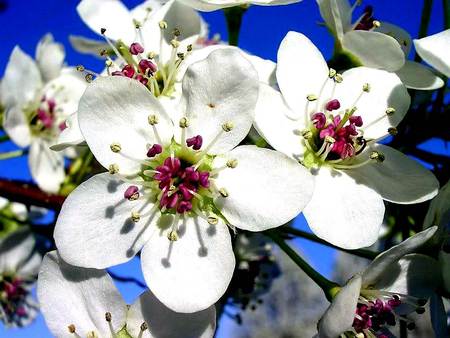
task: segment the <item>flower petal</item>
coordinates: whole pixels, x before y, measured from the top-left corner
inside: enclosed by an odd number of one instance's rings
[[[223,295],[227,288],[233,274],[235,263],[228,227],[220,220],[217,225],[210,225],[202,218],[185,217],[178,228],[179,239],[172,242],[168,240],[167,235],[171,229],[162,230],[154,234],[144,247],[141,254],[141,261],[143,273],[148,286],[159,300],[170,309],[177,312],[189,313],[201,311],[211,306]]]
[[[250,54],[245,54],[245,56],[252,64],[255,68],[258,73],[259,81],[263,83],[271,86],[275,86],[277,81],[276,78],[276,63],[270,60],[261,58],[257,56]]]
[[[340,102],[342,107],[349,109],[356,106],[357,110],[355,114],[362,116],[363,124],[364,137],[367,139],[379,139],[389,135],[388,128],[397,126],[406,114],[410,104],[410,97],[404,85],[396,74],[384,71],[366,67],[357,67],[346,71],[343,75],[343,83],[336,85],[335,96]],[[363,92],[363,86],[368,83],[370,87],[369,92]],[[386,112],[388,108],[394,108],[396,112],[388,115]]]
[[[32,177],[40,188],[45,191],[51,193],[57,193],[65,177],[63,154],[54,152],[49,148],[51,143],[47,140],[42,138],[33,138],[31,143],[28,162]]]
[[[55,151],[60,151],[72,146],[81,145],[85,140],[83,136],[79,127],[78,121],[78,117],[77,113],[73,113],[75,114],[70,115],[65,122],[65,129],[63,129],[59,135],[57,140],[55,144],[54,144],[49,148]]]
[[[3,121],[3,127],[5,131],[11,139],[15,144],[22,148],[26,147],[30,144],[31,140],[31,134],[28,122],[20,104],[16,104],[6,110]]]
[[[349,280],[345,286],[341,288],[320,320],[318,324],[318,332],[320,338],[336,338],[342,333],[352,328],[354,318],[361,287],[361,277],[357,275]]]
[[[44,316],[46,323],[52,334],[58,337],[74,338],[74,334],[69,331],[68,326],[74,325],[76,334],[82,337],[87,337],[89,332],[93,331],[100,337],[111,337],[110,324],[115,334],[125,325],[127,307],[115,285],[112,279],[105,271],[81,268],[69,265],[62,260],[55,250],[45,255],[38,278],[38,285],[37,292],[41,310]],[[109,324],[105,319],[105,312],[111,313],[112,320]]]
[[[450,29],[441,32],[421,39],[415,39],[414,43],[417,53],[421,56],[423,60],[445,75],[445,76],[450,77],[450,63],[448,59],[448,55],[450,54]]]
[[[367,185],[379,193],[383,199],[391,202],[403,204],[412,204],[426,201],[437,195],[439,187],[439,183],[433,174],[419,163],[393,148],[383,145],[378,144],[369,148],[381,153],[385,156],[385,160],[381,163],[372,163],[356,169],[352,169],[349,174],[359,183]]]
[[[374,31],[382,33],[394,38],[398,43],[402,49],[404,53],[406,58],[407,58],[410,52],[412,45],[412,40],[410,35],[407,31],[400,27],[396,25],[383,21],[380,26],[375,28]]]
[[[216,198],[215,203],[230,224],[244,230],[253,231],[261,231],[279,226],[288,222],[300,213],[311,198],[313,190],[314,182],[312,175],[296,161],[278,152],[253,146],[240,146],[221,157],[216,159],[213,165],[217,168],[222,166],[230,159],[237,159],[237,168],[228,168],[220,171],[215,181],[219,188],[225,188],[230,196]]]
[[[114,40],[118,40],[120,39],[126,43],[131,43],[135,34],[135,26],[131,14],[122,2],[117,0],[82,0],[77,7],[77,11],[82,20],[90,29],[99,34],[102,28],[106,29],[105,35]]]
[[[423,65],[419,63],[410,61],[406,61],[403,67],[396,72],[396,73],[407,88],[415,89],[420,90],[434,90],[439,88],[443,86],[444,82],[441,78],[434,74],[430,68]]]
[[[231,0],[181,0],[181,2],[189,6],[201,11],[214,11],[219,9],[249,4],[249,2],[244,0],[237,0],[239,1]],[[250,3],[252,4],[264,6],[279,5],[285,5],[301,1],[302,0],[252,0]]]
[[[437,229],[437,227],[432,227],[418,233],[377,256],[365,270],[362,274],[364,285],[370,285],[375,284],[387,268],[388,266],[397,261],[402,257],[413,252],[429,240],[433,236]]]
[[[25,265],[32,255],[36,242],[34,237],[27,227],[23,227],[0,240],[0,273],[7,272],[13,272],[18,270]]]
[[[23,52],[17,45],[11,55],[7,64],[4,76],[1,82],[1,103],[7,107],[14,105],[19,105],[20,109],[25,104],[34,99],[37,92],[42,86],[42,81],[40,72],[34,60],[28,55]]]
[[[351,24],[351,20],[352,10],[350,4],[348,0],[316,0],[319,6],[321,16],[325,21],[326,25],[337,38],[338,40],[342,40],[344,33],[350,29]]]
[[[79,103],[78,120],[81,131],[90,149],[98,161],[106,168],[113,164],[118,164],[120,174],[134,174],[139,170],[141,163],[137,160],[145,160],[147,152],[147,147],[153,144],[162,142],[163,146],[169,143],[172,137],[173,130],[172,123],[161,105],[145,87],[137,81],[124,77],[100,77],[88,86]],[[159,117],[159,123],[155,127],[159,136],[159,141],[148,122],[148,116],[153,114]],[[117,153],[112,152],[110,148],[112,143],[118,143],[122,150]]]
[[[154,230],[154,217],[142,218],[138,223],[134,223],[130,216],[132,211],[140,210],[146,206],[149,210],[153,205],[145,199],[134,201],[129,201],[124,198],[124,193],[129,185],[107,173],[96,175],[86,181],[79,186],[68,196],[63,205],[55,227],[54,238],[61,257],[67,262],[74,265],[91,268],[105,268],[128,261],[138,252]]]
[[[65,54],[64,46],[62,44],[54,42],[53,34],[47,33],[39,42],[36,51],[36,61],[39,68],[41,72],[44,82],[47,82],[57,77],[61,70],[64,62]]]
[[[395,38],[379,32],[359,30],[354,30],[344,34],[342,41],[342,46],[360,60],[362,64],[368,67],[382,69],[389,71],[395,71],[401,68],[405,61],[405,55],[400,45]]]
[[[313,94],[318,95],[324,83],[328,79],[329,69],[321,53],[316,47],[305,35],[292,31],[287,33],[280,45],[278,52],[278,61],[276,73],[278,84],[285,100],[288,105],[297,115],[302,116],[304,112],[307,95]]]
[[[299,159],[304,152],[304,148],[301,139],[301,132],[304,128],[302,122],[294,120],[288,117],[293,115],[292,111],[286,105],[280,92],[267,85],[261,83],[260,86],[254,125],[259,134],[275,149],[295,159]]]
[[[304,214],[311,229],[317,236],[329,242],[334,245],[347,249],[355,249],[372,245],[377,240],[383,219],[384,211],[384,205],[381,196],[371,188],[357,182],[344,172],[331,170],[323,166],[315,175],[315,187],[313,196],[311,200],[304,210]]]
[[[100,54],[102,50],[110,48],[106,42],[86,38],[81,36],[73,35],[69,35],[69,41],[73,48],[79,53],[92,55],[98,57],[96,58],[101,58]]]
[[[450,222],[450,207],[449,203],[450,197],[450,180],[441,188],[438,195],[432,200],[426,216],[424,222],[424,229],[434,225],[438,225],[440,231],[445,230],[446,225]]]
[[[251,127],[254,116],[254,111],[258,95],[258,76],[252,64],[238,51],[234,49],[220,49],[211,53],[207,58],[192,65],[188,69],[183,79],[182,100],[182,108],[190,122],[190,127],[186,129],[188,137],[199,135],[203,136],[203,142],[206,146],[215,139],[217,135],[222,134],[207,153],[213,154],[222,153],[235,147],[244,139]],[[223,132],[223,125],[230,122],[235,126],[230,132]]]
[[[127,317],[127,331],[134,337],[138,337],[140,332],[140,326],[144,321],[148,326],[148,330],[143,332],[142,338],[212,338],[216,327],[216,314],[215,307],[211,306],[203,311],[188,314],[175,312],[169,309],[156,298],[149,289],[137,299],[130,308]]]

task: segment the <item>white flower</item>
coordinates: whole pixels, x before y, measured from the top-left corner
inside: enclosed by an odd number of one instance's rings
[[[147,338],[175,338],[179,337],[194,338],[213,338],[216,322],[214,305],[200,312],[189,314],[181,314],[172,311],[159,302],[149,290],[139,296],[129,308],[115,286],[111,277],[103,270],[88,269],[72,266],[66,263],[61,259],[55,250],[46,254],[39,272],[37,293],[41,309],[49,329],[58,338],[66,337],[71,338],[79,337],[94,338],[116,337]]]
[[[422,59],[428,63],[447,77],[450,77],[450,63],[449,59],[450,49],[450,29],[441,32],[421,39],[415,39],[414,42],[417,52],[422,58]]]
[[[244,0],[177,0],[198,10],[203,11],[212,11],[224,8],[239,6],[256,5],[267,6],[286,5],[302,1],[303,0],[250,0],[252,1]]]
[[[166,111],[148,90],[136,81],[123,77],[99,78],[90,85],[81,100],[78,113],[79,125],[88,145],[96,158],[110,173],[96,175],[78,187],[65,201],[55,229],[55,241],[63,259],[74,265],[101,268],[124,262],[130,259],[142,248],[141,258],[144,277],[155,295],[168,307],[178,312],[189,312],[201,310],[216,302],[225,291],[233,273],[235,261],[227,225],[251,231],[260,231],[281,225],[295,217],[309,200],[312,192],[312,176],[302,167],[281,153],[252,146],[236,146],[244,139],[251,127],[258,90],[257,74],[252,66],[238,51],[225,49],[213,52],[204,60],[190,66],[183,80],[182,100],[178,112],[171,112],[173,123]]]
[[[431,238],[436,230],[436,226],[417,234],[379,255],[365,270],[351,278],[345,286],[341,288],[324,314],[318,324],[318,337],[323,338],[335,338],[346,332],[345,337],[383,337],[380,335],[400,321],[405,321],[409,329],[414,329],[414,323],[405,316],[411,313],[424,313],[424,307],[428,299],[439,284],[439,273],[436,260],[424,255],[411,253]]]
[[[354,63],[397,73],[407,88],[426,90],[433,90],[443,86],[444,82],[427,67],[419,63],[407,60],[412,44],[411,37],[408,32],[399,27],[392,24],[375,20],[373,16],[373,10],[371,6],[367,6],[363,14],[355,23],[351,23],[353,10],[361,2],[356,0],[352,7],[348,0],[317,0],[322,17],[336,39],[338,48],[343,49]]]
[[[195,10],[182,4],[178,1],[172,0],[163,5],[157,1],[147,1],[130,11],[119,1],[89,0],[82,0],[76,9],[85,23],[92,29],[103,36],[107,43],[103,44],[88,42],[83,38],[71,38],[76,48],[89,52],[89,46],[93,46],[95,53],[106,58],[105,63],[106,69],[101,75],[106,76],[122,76],[132,78],[140,82],[161,101],[164,106],[169,108],[181,97],[181,87],[180,83],[186,67],[182,67],[184,60],[190,58],[196,43],[200,38],[204,40],[207,35],[207,29],[206,24]],[[66,120],[66,129],[61,133],[57,143],[51,148],[58,151],[84,142],[84,138],[79,129],[77,117],[75,113]],[[93,78],[93,72],[86,70],[80,65],[80,70],[86,73],[88,77]],[[108,55],[107,50],[114,55],[112,59]]]
[[[36,277],[42,258],[35,248],[35,240],[33,236],[27,228],[22,228],[10,234],[6,237],[0,240],[0,319],[6,326],[13,327],[21,327],[27,325],[33,321],[37,314],[37,306],[30,293]]]
[[[438,182],[432,174],[416,162],[394,149],[376,142],[396,132],[395,128],[405,115],[409,106],[410,98],[404,86],[395,74],[380,70],[363,67],[354,68],[341,75],[329,68],[318,49],[302,34],[289,32],[280,45],[276,75],[280,92],[267,85],[261,84],[255,120],[255,127],[271,146],[304,164],[316,176],[313,199],[303,211],[308,223],[315,234],[333,244],[345,248],[351,249],[369,246],[377,240],[384,215],[384,200],[404,204],[419,203],[435,196],[438,189]]]
[[[438,226],[438,229],[435,240],[440,247],[439,256],[438,255],[441,268],[443,284],[444,289],[448,292],[450,292],[450,251],[449,253],[450,241],[449,237],[450,235],[450,181],[441,188],[441,189],[438,195],[432,201],[424,221],[424,228],[428,228],[435,225]]]
[[[77,108],[78,101],[85,88],[85,80],[75,71],[77,70],[63,66],[64,54],[63,46],[52,41],[53,37],[49,34],[42,38],[37,47],[36,54],[36,62],[16,45],[11,55],[1,85],[1,102],[6,108],[3,124],[5,131],[16,144],[21,147],[30,147],[29,160],[30,171],[40,188],[48,192],[57,192],[64,177],[64,162],[63,155],[52,152],[49,148],[56,140],[60,132],[64,128],[63,123],[68,115],[75,112]]]

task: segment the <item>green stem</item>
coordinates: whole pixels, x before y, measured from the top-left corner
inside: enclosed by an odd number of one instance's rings
[[[418,38],[422,38],[428,35],[427,34],[427,33],[431,15],[433,1],[431,0],[424,0],[424,3],[422,11],[421,21],[420,25]],[[415,60],[416,62],[420,62],[421,60],[420,56],[416,52]]]
[[[0,153],[0,160],[2,160],[14,158],[19,157],[25,154],[27,152],[24,150],[15,150],[17,151],[13,151],[2,153]]]
[[[284,226],[277,229],[285,233],[304,238],[314,242],[328,246],[345,252],[354,255],[372,260],[380,253],[369,250],[363,249],[352,250],[341,248],[337,246],[331,244],[326,241],[321,239],[314,235],[310,233],[287,226]]]
[[[239,35],[242,21],[243,14],[246,12],[247,8],[240,6],[227,8],[223,9],[226,19],[227,23],[228,35],[228,44],[234,46],[238,46]]]
[[[319,273],[294,251],[285,241],[276,230],[270,230],[263,233],[272,239],[293,261],[296,265],[300,267],[324,292],[326,297],[330,302],[339,290],[340,286],[336,283],[329,280]]]
[[[5,134],[5,135],[0,136],[0,143],[10,140],[9,136]]]
[[[93,155],[91,151],[88,148],[87,152],[84,157],[84,160],[78,173],[76,177],[75,182],[76,184],[80,184],[83,180],[85,176],[89,170],[90,169],[90,165],[93,159]]]

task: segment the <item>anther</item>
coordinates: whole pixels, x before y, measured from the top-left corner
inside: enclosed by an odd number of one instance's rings
[[[160,21],[159,24],[160,29],[167,29],[168,25],[166,21]]]
[[[193,49],[192,43],[191,45],[190,43],[187,47],[187,52],[191,52]]]
[[[218,190],[221,196],[226,198],[227,196],[228,198],[229,194],[228,192],[225,188],[221,188]]]
[[[89,73],[85,75],[85,78],[86,82],[91,83],[93,80],[93,75]]]
[[[335,69],[331,68],[329,70],[329,77],[330,79],[335,77],[337,73]]]
[[[177,53],[177,55],[180,60],[184,60],[185,57],[184,53]]]
[[[142,332],[147,330],[148,328],[148,324],[145,322],[143,322],[140,327],[140,329]]]
[[[393,127],[389,127],[391,128],[388,128],[388,133],[393,136],[397,135],[398,133],[398,132],[397,128]]]
[[[173,230],[168,234],[168,237],[169,241],[173,242],[178,240],[178,235],[177,231]]]
[[[154,125],[158,124],[159,120],[158,116],[153,114],[148,116],[148,123],[153,126]]]
[[[156,55],[156,53],[154,52],[149,52],[147,55],[148,58],[150,59],[154,59]]]
[[[104,35],[106,31],[106,29],[105,28],[101,28],[100,31],[102,35]]]
[[[181,128],[185,128],[189,127],[190,123],[188,119],[186,117],[182,117],[179,122],[179,127]]]
[[[68,329],[70,333],[74,333],[76,332],[76,328],[74,324],[70,324],[68,327]]]
[[[313,102],[311,101],[315,101],[319,98],[317,96],[313,94],[308,94],[310,95],[306,95],[308,96],[306,97],[308,101]]]
[[[238,163],[237,159],[231,159],[227,161],[226,166],[229,168],[236,168],[238,164]]]
[[[234,126],[233,122],[229,121],[230,122],[227,122],[222,125],[222,129],[226,132],[230,132],[234,127]]]
[[[218,217],[214,216],[210,216],[207,218],[207,222],[211,225],[217,225],[218,223]]]
[[[119,166],[116,164],[111,164],[108,168],[108,172],[112,175],[113,175],[119,172]]]
[[[112,60],[106,60],[105,63],[106,68],[107,67],[111,67],[113,64]]]
[[[125,198],[131,201],[137,200],[139,197],[139,189],[137,186],[133,185],[132,185],[128,187],[124,193],[124,198]]]
[[[112,316],[110,312],[106,312],[105,315],[105,319],[107,322],[111,322],[112,318]]]
[[[307,129],[306,129],[302,131],[302,134],[303,138],[308,139],[310,139],[313,135],[311,131]]]
[[[170,42],[171,46],[174,48],[178,48],[180,44],[180,42],[178,40],[174,39],[173,38]]]
[[[372,151],[370,155],[370,159],[375,160],[380,163],[384,161],[385,160],[385,156],[381,153],[377,151]]]
[[[154,144],[152,147],[151,146],[147,152],[147,157],[153,157],[161,153],[162,151],[162,146],[158,144]]]
[[[131,218],[133,222],[137,223],[140,219],[141,218],[140,213],[136,211],[132,211],[131,214]]]
[[[334,78],[335,82],[337,83],[341,83],[343,82],[343,78],[342,75],[341,75],[337,73]]]
[[[82,72],[86,69],[85,68],[83,65],[77,65],[76,68],[77,71]]]
[[[175,28],[172,33],[173,33],[174,36],[179,37],[181,34],[180,30],[177,28]]]
[[[326,143],[330,144],[334,144],[336,140],[332,137],[328,135],[327,135],[324,140]]]
[[[374,20],[372,23],[374,28],[379,28],[381,26],[381,22],[377,20]]]
[[[363,91],[368,93],[369,92],[370,92],[371,87],[369,83],[365,83],[363,86]]]
[[[118,143],[112,143],[110,146],[111,151],[115,153],[117,153],[121,151],[121,145]]]
[[[394,110],[396,109],[392,107],[388,107],[385,112],[388,116],[390,116],[394,114],[396,110]]]

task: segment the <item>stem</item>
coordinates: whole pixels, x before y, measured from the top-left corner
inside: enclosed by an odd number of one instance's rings
[[[9,136],[5,134],[5,135],[0,136],[0,143],[10,140]]]
[[[0,196],[4,197],[12,201],[18,202],[30,206],[44,207],[45,208],[59,211],[61,208],[65,198],[63,196],[50,194],[44,192],[35,185],[27,183],[27,182],[11,180],[0,179]]]
[[[310,233],[290,227],[284,226],[279,228],[280,231],[296,236],[304,238],[314,242],[328,246],[354,255],[372,260],[380,253],[365,249],[350,250],[338,247],[325,241]]]
[[[340,286],[336,283],[327,279],[313,268],[290,247],[280,235],[276,230],[270,230],[263,233],[272,239],[293,261],[296,265],[300,267],[324,292],[326,297],[330,302],[339,290]]]
[[[243,15],[247,9],[246,7],[238,6],[234,7],[226,8],[223,10],[227,21],[228,39],[229,45],[238,46],[239,35],[241,26],[242,20]]]
[[[444,19],[444,30],[449,29],[450,27],[450,4],[449,0],[443,0]]]
[[[7,152],[3,153],[0,153],[0,160],[4,160],[14,158],[19,157],[27,153],[26,152],[25,150],[16,150],[14,151]]]
[[[429,24],[431,15],[433,1],[431,0],[424,0],[424,5],[423,5],[421,21],[419,31],[418,37],[419,39],[425,37],[427,34]],[[420,56],[416,52],[415,60],[416,62],[420,62],[421,60]]]

